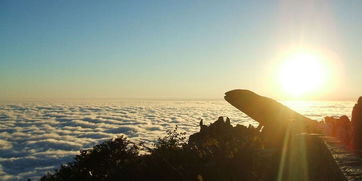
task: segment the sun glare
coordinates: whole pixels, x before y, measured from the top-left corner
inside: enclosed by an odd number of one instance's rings
[[[299,53],[288,57],[281,65],[279,75],[279,80],[282,88],[284,92],[290,96],[297,98],[298,97],[304,96],[307,94],[312,94],[322,89],[326,82],[327,77],[327,73],[325,65],[323,63],[321,58],[315,55],[310,54],[306,53]]]

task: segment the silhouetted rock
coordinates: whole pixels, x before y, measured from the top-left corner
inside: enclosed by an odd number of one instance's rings
[[[236,125],[234,128],[230,123],[230,119],[227,117],[225,122],[223,117],[219,117],[218,120],[208,126],[200,124],[201,128],[200,132],[194,134],[189,137],[189,141],[188,146],[194,146],[199,148],[202,147],[207,147],[211,145],[216,146],[214,145],[219,145],[220,148],[223,148],[223,145],[228,144],[236,143],[241,145],[236,147],[236,148],[243,144],[253,144],[257,145],[261,148],[262,146],[260,138],[260,132],[252,126],[247,127],[240,125]],[[247,143],[247,141],[253,142],[251,143]]]
[[[262,130],[263,136],[265,139],[267,146],[274,147],[280,147],[287,133],[294,134],[305,132],[317,132],[318,125],[316,121],[310,119],[296,112],[276,101],[270,98],[261,96],[251,91],[247,90],[233,90],[225,93],[225,100],[238,109],[246,114],[259,123],[258,130]]]
[[[206,125],[203,124],[203,119],[201,119],[199,124],[200,128],[200,133],[204,128],[205,130]]]
[[[324,118],[324,124],[323,126],[324,130],[324,134],[328,136],[331,136],[336,138],[344,144],[349,147],[351,143],[352,135],[351,121],[349,119],[346,115],[344,115],[340,117],[330,117],[328,116]]]
[[[362,97],[359,97],[357,104],[353,107],[352,116],[352,121],[353,139],[353,147],[356,149],[362,149]]]

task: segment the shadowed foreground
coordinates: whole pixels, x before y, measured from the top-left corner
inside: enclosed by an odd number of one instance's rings
[[[232,127],[229,123],[225,123],[221,117],[219,120],[209,126],[204,126],[200,132],[190,136],[190,140],[185,143],[184,133],[177,132],[177,129],[168,132],[167,136],[156,141],[154,148],[147,148],[144,146],[137,145],[129,141],[124,137],[120,137],[116,139],[108,141],[94,147],[90,150],[83,150],[80,155],[76,156],[74,161],[63,166],[53,174],[48,174],[40,179],[43,180],[241,180],[265,180],[267,172],[260,172],[268,170],[269,165],[262,163],[257,153],[262,150],[262,145],[259,139],[259,133],[253,128],[247,128],[243,126]],[[148,154],[139,155],[143,151],[148,151]]]
[[[255,128],[238,125],[232,126],[229,119],[220,118],[209,126],[200,124],[201,131],[192,135],[187,143],[183,133],[177,132],[177,127],[174,131],[169,131],[167,136],[158,140],[152,148],[134,144],[124,137],[120,137],[95,146],[89,150],[82,150],[80,154],[76,156],[74,161],[64,165],[53,173],[44,176],[40,179],[44,181],[51,180],[186,180],[292,180],[306,180],[340,180],[338,173],[334,172],[335,166],[318,138],[314,136],[299,135],[288,141],[288,148],[294,149],[266,149],[260,132]],[[150,153],[141,155],[141,151],[147,151]]]

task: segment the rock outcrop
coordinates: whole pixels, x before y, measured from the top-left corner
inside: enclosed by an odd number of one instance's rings
[[[221,147],[221,145],[228,144],[230,147],[230,143],[237,143],[241,145],[244,144],[253,144],[261,146],[261,141],[259,138],[260,133],[257,129],[250,125],[247,127],[240,125],[232,126],[228,117],[227,116],[225,120],[223,117],[219,117],[216,121],[208,126],[203,124],[202,119],[200,122],[200,131],[194,134],[189,137],[189,146],[203,147],[219,145]],[[249,142],[251,143],[246,143]]]
[[[352,122],[353,140],[353,148],[356,149],[362,149],[362,97],[359,97],[357,104],[355,104],[355,105],[352,112]]]
[[[351,122],[347,116],[345,115],[344,115],[340,117],[330,117],[328,116],[324,118],[323,126],[324,130],[324,134],[327,136],[329,136],[337,138],[340,142],[349,147],[351,146],[352,134]]]
[[[251,91],[247,90],[233,90],[225,93],[225,100],[238,109],[259,123],[258,130],[262,130],[263,137],[264,137],[266,142],[266,146],[275,147],[280,147],[286,137],[286,134],[297,134],[305,132],[318,132],[318,124],[317,122],[306,117],[289,108],[278,102],[272,99],[267,97],[261,96]]]

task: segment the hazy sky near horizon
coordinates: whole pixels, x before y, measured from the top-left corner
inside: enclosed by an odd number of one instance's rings
[[[288,51],[300,48],[325,54],[326,59],[330,59],[335,70],[334,87],[313,98],[328,99],[354,99],[362,94],[362,51],[361,47],[362,37],[362,1],[313,0],[303,1],[292,0],[266,1],[111,1],[53,1],[43,0],[33,1],[1,0],[0,8],[0,99],[45,98],[222,98],[225,91],[237,88],[250,89],[267,96],[282,98],[276,79],[276,71],[280,57]]]

